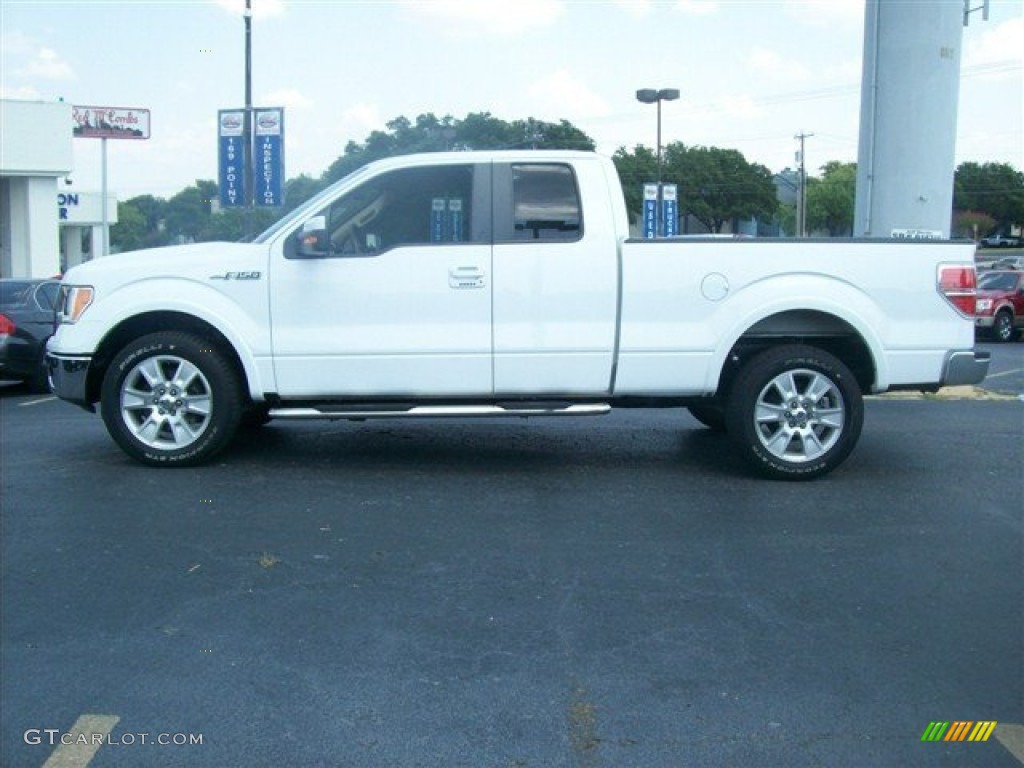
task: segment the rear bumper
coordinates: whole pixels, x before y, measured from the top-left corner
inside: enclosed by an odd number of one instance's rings
[[[946,357],[940,386],[974,385],[982,382],[987,375],[990,363],[990,353],[969,350],[952,352]]]
[[[80,406],[94,413],[95,409],[87,398],[87,379],[91,358],[87,356],[65,356],[48,353],[46,359],[53,392],[58,397]]]

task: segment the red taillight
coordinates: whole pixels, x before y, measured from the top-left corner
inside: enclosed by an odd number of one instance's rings
[[[0,335],[10,335],[15,333],[16,329],[15,323],[6,316],[0,313]]]
[[[949,303],[963,315],[969,317],[974,317],[975,313],[976,287],[976,272],[974,267],[964,266],[940,265],[938,273],[938,290]]]

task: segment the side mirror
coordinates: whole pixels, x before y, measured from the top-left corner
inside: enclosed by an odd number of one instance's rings
[[[301,258],[319,258],[329,254],[329,238],[326,223],[326,216],[320,215],[311,218],[304,223],[301,229],[296,235],[296,255]]]

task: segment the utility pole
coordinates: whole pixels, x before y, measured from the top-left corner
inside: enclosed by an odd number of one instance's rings
[[[800,141],[800,148],[798,152],[799,169],[798,182],[797,221],[797,236],[804,239],[807,235],[806,208],[806,188],[805,143],[806,139],[814,136],[814,133],[806,133],[802,132],[793,137]]]

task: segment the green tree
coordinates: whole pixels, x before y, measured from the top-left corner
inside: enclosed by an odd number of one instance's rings
[[[661,175],[663,182],[677,184],[680,216],[683,221],[688,215],[697,218],[709,232],[720,233],[725,224],[753,217],[771,221],[777,209],[777,196],[771,172],[764,166],[749,162],[736,150],[700,146],[688,147],[678,141],[663,147]],[[619,172],[628,211],[635,217],[642,211],[644,182],[656,182],[658,173],[656,153],[652,150],[639,145],[631,152],[621,147],[612,158]]]
[[[118,203],[118,223],[111,226],[111,248],[116,251],[134,250],[166,245],[169,241],[164,230],[164,218],[166,211],[166,200],[148,195],[142,195]]]
[[[166,205],[166,229],[172,243],[191,242],[199,240],[210,219],[213,199],[217,196],[218,190],[215,182],[207,180],[197,180],[194,185],[186,188],[169,199]]]
[[[320,192],[327,186],[323,180],[313,178],[305,173],[286,181],[285,187],[284,200],[285,198],[284,213],[295,209]]]
[[[993,230],[1005,232],[1016,226],[1024,225],[1024,174],[1005,163],[985,163],[965,162],[958,166],[955,173],[953,206],[955,211],[971,211],[988,214],[995,222]]]
[[[822,178],[809,178],[807,185],[807,219],[809,231],[825,230],[833,237],[851,235],[854,217],[857,170],[856,163],[844,163],[833,161],[821,167]]]
[[[678,184],[680,216],[691,215],[703,224],[709,232],[720,233],[724,225],[753,217],[770,221],[775,215],[778,205],[772,173],[762,165],[750,162],[737,150],[703,146],[687,147],[678,142],[667,145],[663,158],[663,180]]]
[[[657,171],[657,160],[654,150],[638,144],[631,153],[621,146],[614,154],[612,158],[617,170],[625,199],[628,212],[634,218],[641,214],[643,206],[643,184],[656,181]]]
[[[118,202],[117,223],[110,226],[111,250],[117,252],[131,250],[137,250],[144,247],[144,243],[149,233],[145,215],[139,208],[130,201]]]
[[[471,113],[462,121],[449,116],[439,118],[430,112],[419,116],[413,122],[405,117],[398,117],[388,122],[385,131],[373,131],[362,144],[350,140],[343,153],[327,170],[321,179],[326,183],[332,183],[368,163],[382,158],[413,153],[455,150],[512,149],[520,148],[593,150],[596,144],[586,134],[567,121],[551,123],[531,118],[509,122],[497,118],[488,113]]]
[[[996,222],[989,214],[973,211],[959,211],[954,213],[953,228],[953,235],[957,237],[964,237],[977,240],[995,228]]]

